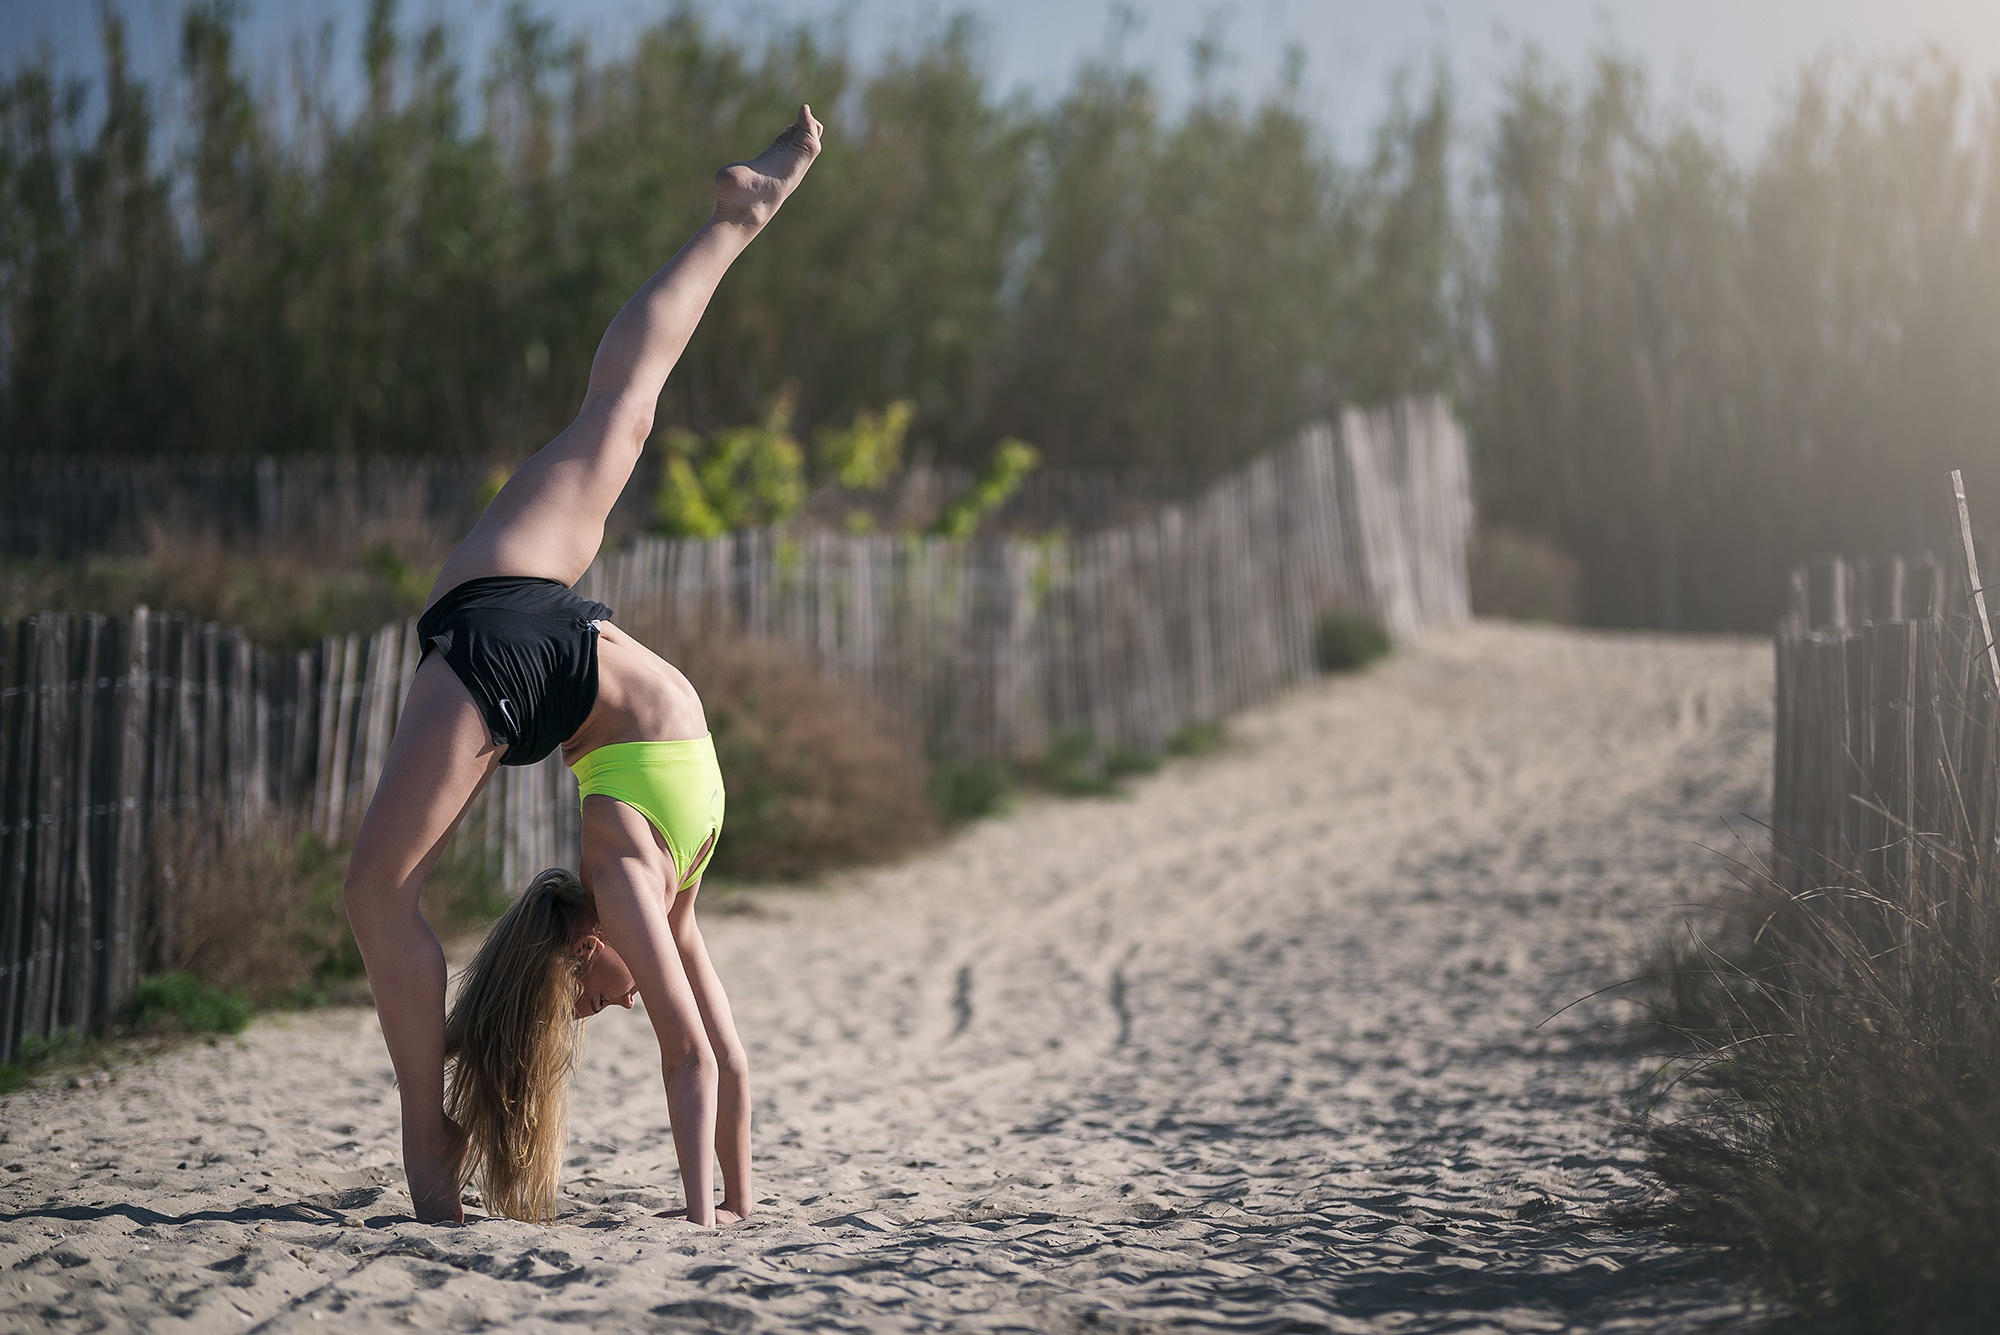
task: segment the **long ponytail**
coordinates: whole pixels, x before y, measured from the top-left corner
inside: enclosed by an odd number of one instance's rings
[[[579,1051],[582,1027],[574,1012],[583,964],[572,947],[595,925],[594,908],[582,883],[568,870],[550,869],[536,876],[519,900],[497,921],[464,975],[444,1028],[448,1078],[444,1110],[467,1135],[467,1152],[460,1169],[461,1183],[478,1176],[486,1210],[533,1223],[549,1218],[557,1192],[566,1135],[567,1086]]]

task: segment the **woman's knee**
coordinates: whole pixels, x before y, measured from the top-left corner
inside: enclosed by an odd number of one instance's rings
[[[365,930],[365,926],[414,908],[417,892],[407,871],[364,856],[358,847],[350,859],[342,887],[342,904],[351,924],[358,930]]]
[[[726,1041],[714,1048],[715,1057],[721,1074],[737,1082],[747,1081],[750,1073],[750,1065],[747,1051],[739,1041]]]

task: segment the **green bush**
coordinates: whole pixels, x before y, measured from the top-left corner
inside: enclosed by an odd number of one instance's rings
[[[781,395],[761,425],[730,428],[704,438],[681,428],[666,432],[664,480],[655,500],[656,531],[671,536],[706,538],[741,529],[762,527],[782,522],[799,508],[806,496],[803,451],[790,433],[793,396]]]
[[[1013,786],[1013,776],[1006,766],[995,763],[963,764],[946,763],[935,768],[931,789],[934,802],[948,824],[962,824],[996,814],[1003,809]]]
[[[141,1029],[171,1024],[193,1034],[242,1032],[255,1012],[255,1006],[242,991],[227,991],[188,973],[177,972],[142,980],[135,991],[129,1010],[130,1023]]]
[[[1211,754],[1221,749],[1227,742],[1226,725],[1212,721],[1202,721],[1184,725],[1167,739],[1166,751],[1175,757],[1195,758]]]
[[[1115,782],[1104,774],[1102,755],[1095,734],[1087,728],[1061,730],[1052,738],[1048,749],[1030,770],[1041,783],[1058,793],[1069,796],[1106,796],[1116,790]]]
[[[22,1087],[37,1068],[75,1055],[85,1049],[86,1041],[74,1028],[60,1028],[51,1036],[32,1034],[24,1036],[19,1043],[13,1061],[0,1065],[0,1093],[10,1092]]]
[[[1103,769],[1106,778],[1114,783],[1124,778],[1150,775],[1159,771],[1162,759],[1155,753],[1114,749],[1106,754],[1103,761]]]
[[[1314,642],[1315,662],[1321,672],[1330,673],[1354,671],[1391,653],[1392,645],[1387,635],[1377,623],[1368,617],[1346,613],[1329,613],[1321,617],[1315,625]]]
[[[942,536],[961,539],[972,537],[984,517],[1005,503],[1039,462],[1040,455],[1024,441],[1010,438],[998,442],[993,456],[964,492],[947,504],[932,530]]]
[[[1156,773],[1162,763],[1159,754],[1103,746],[1092,730],[1085,727],[1058,731],[1045,754],[1025,769],[1032,778],[1053,791],[1066,796],[1104,796],[1119,792],[1121,780]]]
[[[815,434],[815,459],[822,476],[848,490],[878,490],[902,468],[904,440],[916,410],[914,401],[899,398],[879,413],[865,408],[857,409],[850,425],[842,430],[823,425]]]

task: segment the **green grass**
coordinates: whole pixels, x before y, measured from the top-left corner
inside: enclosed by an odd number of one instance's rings
[[[1041,783],[1055,792],[1067,796],[1104,796],[1116,792],[1116,782],[1105,774],[1100,748],[1093,732],[1080,728],[1061,731],[1052,739],[1050,747],[1034,768]]]
[[[1014,786],[1014,777],[1006,765],[991,762],[975,764],[946,764],[938,766],[934,773],[931,786],[932,799],[948,825],[959,825],[997,814],[1004,810]]]
[[[1163,761],[1158,753],[1103,746],[1091,730],[1082,728],[1058,732],[1042,757],[1024,767],[1024,777],[1063,796],[1106,796],[1118,794],[1125,779],[1157,773]]]
[[[12,1061],[0,1064],[0,1094],[21,1089],[36,1077],[61,1066],[104,1060],[134,1039],[165,1041],[187,1036],[207,1036],[242,1033],[257,1009],[243,993],[221,989],[188,973],[171,973],[141,980],[119,1024],[107,1034],[88,1037],[71,1028],[59,1029],[53,1036],[29,1035],[22,1038]]]
[[[1103,760],[1103,769],[1105,778],[1115,784],[1121,779],[1154,774],[1161,768],[1161,757],[1155,753],[1114,749],[1106,754]]]
[[[12,1061],[0,1065],[0,1093],[11,1092],[22,1087],[41,1069],[77,1056],[86,1048],[87,1042],[75,1029],[60,1029],[52,1036],[28,1035],[23,1038]]]
[[[1169,755],[1180,758],[1198,758],[1215,753],[1227,744],[1228,739],[1225,725],[1211,720],[1186,724],[1169,737],[1166,743],[1166,750]]]
[[[1355,671],[1392,652],[1392,644],[1384,630],[1373,620],[1364,616],[1346,613],[1330,613],[1321,617],[1315,626],[1314,645],[1316,664],[1321,672],[1332,673]]]
[[[1662,1042],[1673,1097],[1637,1123],[1661,1192],[1632,1222],[1726,1249],[1775,1293],[1810,1315],[1842,1316],[1865,1330],[2000,1330],[2000,1292],[1992,1260],[2000,1248],[2000,968],[1991,901],[1970,876],[1959,879],[1947,901],[1967,905],[1967,920],[1934,925],[1925,914],[1898,921],[1877,908],[1910,898],[1892,886],[1879,902],[1845,890],[1793,897],[1775,883],[1762,885],[1684,945],[1661,952],[1649,972],[1648,1019]]]
[[[172,1025],[192,1034],[241,1033],[255,1013],[255,1006],[242,992],[226,991],[188,973],[171,973],[141,981],[130,1006],[130,1022],[135,1028],[148,1029]]]

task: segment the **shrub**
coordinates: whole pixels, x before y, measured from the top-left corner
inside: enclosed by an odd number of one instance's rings
[[[1161,766],[1160,756],[1153,753],[1114,748],[1105,755],[1103,765],[1105,777],[1114,783],[1123,778],[1149,775],[1158,772]]]
[[[992,457],[963,493],[949,502],[933,527],[933,532],[949,538],[967,539],[976,532],[982,520],[1006,502],[1040,461],[1040,454],[1024,441],[1010,437],[997,442]]]
[[[721,430],[707,439],[684,429],[670,429],[664,436],[666,456],[663,483],[655,498],[656,530],[670,536],[710,538],[729,531],[780,523],[796,511],[805,499],[804,454],[790,432],[794,395],[781,394],[762,424]]]
[[[140,1029],[171,1024],[193,1034],[242,1032],[256,1008],[244,991],[223,989],[189,973],[177,972],[142,980],[136,989],[130,1008],[130,1021]]]
[[[1322,615],[1316,624],[1314,638],[1315,662],[1321,672],[1330,673],[1353,671],[1391,653],[1392,646],[1388,636],[1374,620],[1359,614],[1336,612]]]
[[[933,801],[946,821],[951,824],[961,824],[993,815],[1003,809],[1013,786],[1013,776],[1006,766],[994,763],[964,765],[945,762],[935,768],[932,783]]]
[[[158,823],[151,852],[161,907],[153,929],[153,952],[169,975],[187,975],[262,1003],[301,996],[321,978],[358,975],[359,965],[339,898],[345,858],[291,822],[280,820],[255,833],[228,832],[216,821],[194,815]]]
[[[1211,754],[1221,749],[1228,742],[1225,725],[1212,721],[1201,721],[1185,725],[1167,739],[1166,751],[1175,757],[1194,758]]]
[[[1468,563],[1472,609],[1479,616],[1561,624],[1575,621],[1579,604],[1580,571],[1575,561],[1543,537],[1500,527],[1481,526]]]
[[[1102,796],[1117,793],[1122,779],[1156,773],[1162,763],[1159,754],[1103,746],[1090,728],[1076,728],[1057,732],[1043,756],[1024,767],[1028,776],[1057,793],[1070,796]]]
[[[725,828],[712,867],[720,877],[801,879],[838,867],[889,860],[936,840],[939,820],[930,802],[924,767],[911,741],[857,691],[825,678],[777,646],[727,635],[669,634],[659,613],[636,609],[619,624],[679,666],[700,691],[728,790]]]
[[[28,1034],[21,1038],[12,1061],[0,1064],[0,1093],[11,1092],[24,1086],[37,1068],[72,1057],[86,1050],[86,1040],[75,1028],[60,1028],[51,1036]]]
[[[1100,749],[1094,733],[1088,729],[1079,728],[1060,731],[1052,737],[1049,748],[1040,759],[1029,767],[1029,774],[1057,793],[1070,796],[1106,796],[1116,790],[1115,782],[1105,775]]]

